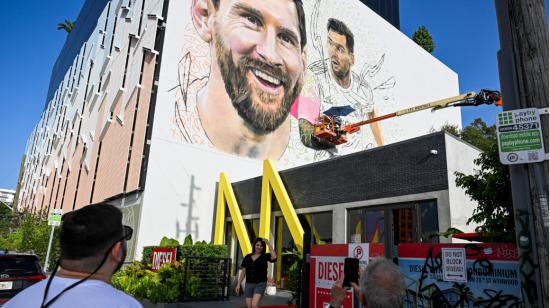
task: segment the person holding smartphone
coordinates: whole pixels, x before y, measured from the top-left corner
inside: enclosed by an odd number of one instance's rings
[[[365,270],[359,277],[359,284],[350,281],[349,285],[354,289],[354,293],[363,307],[372,308],[399,308],[403,307],[404,300],[406,293],[406,289],[403,275],[395,264],[389,259],[379,257],[371,260]],[[331,290],[331,295],[330,308],[341,308],[344,301],[345,295],[344,277],[335,282]]]
[[[267,285],[267,270],[268,262],[276,262],[277,256],[273,247],[267,239],[255,238],[253,245],[253,252],[245,256],[241,264],[241,272],[235,290],[236,294],[240,294],[241,284],[246,276],[245,294],[246,308],[254,308],[258,307]],[[268,254],[266,251],[266,246],[268,246],[270,251]]]

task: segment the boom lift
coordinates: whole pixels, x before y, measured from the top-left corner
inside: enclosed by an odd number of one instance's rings
[[[329,116],[323,113],[314,125],[314,136],[327,143],[334,145],[339,145],[347,142],[347,135],[358,132],[363,125],[424,110],[429,109],[436,110],[449,107],[470,106],[478,106],[484,104],[494,104],[498,106],[502,105],[500,92],[483,89],[478,93],[472,92],[439,100],[413,107],[400,110],[395,112],[355,123],[351,124],[344,124],[339,116]]]

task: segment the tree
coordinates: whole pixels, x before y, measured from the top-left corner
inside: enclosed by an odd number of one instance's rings
[[[480,233],[486,242],[515,242],[515,233],[511,187],[508,166],[500,164],[495,125],[489,126],[481,119],[477,119],[461,131],[454,127],[459,133],[459,137],[477,147],[483,151],[474,162],[479,169],[472,175],[466,175],[456,171],[456,185],[463,188],[470,198],[478,203],[477,207],[467,222],[469,224],[473,222],[481,225],[476,228],[476,232]],[[453,125],[447,125],[442,128],[453,133]]]
[[[47,251],[51,228],[43,217],[42,213],[37,214],[26,211],[22,212],[9,212],[1,211],[2,227],[0,230],[0,249],[10,250],[20,252],[33,251],[39,259],[41,265],[43,265]],[[59,256],[59,228],[56,228],[50,257],[49,268],[53,268],[53,265]],[[7,218],[7,221],[2,220]]]
[[[75,23],[67,19],[64,20],[66,21],[57,24],[57,30],[64,30],[68,33],[71,33],[73,29]]]
[[[435,49],[435,44],[433,41],[432,37],[429,32],[425,26],[420,26],[416,32],[414,33],[412,38],[414,42],[430,53],[432,53]]]

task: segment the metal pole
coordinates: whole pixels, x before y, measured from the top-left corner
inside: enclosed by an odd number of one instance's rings
[[[51,248],[52,243],[54,235],[54,231],[55,227],[56,226],[52,225],[51,232],[48,245],[48,248],[44,265],[44,272],[48,272],[49,259]]]
[[[310,283],[315,283],[310,281],[310,258],[311,252],[312,236],[310,228],[307,228],[303,236],[303,250],[302,256],[303,258],[301,274],[301,282],[300,286],[301,292],[299,302],[299,307],[305,308],[310,306],[309,300],[310,292]]]

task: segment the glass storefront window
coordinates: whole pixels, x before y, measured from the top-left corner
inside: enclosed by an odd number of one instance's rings
[[[392,255],[397,256],[397,245],[401,243],[407,243],[428,242],[435,243],[439,242],[439,238],[437,234],[439,230],[437,204],[436,200],[421,201],[398,204],[389,204],[366,208],[352,209],[348,210],[347,242],[352,243],[379,243],[391,245]],[[392,230],[387,240],[385,236],[385,230]]]
[[[353,209],[348,211],[348,242],[353,243],[384,243],[385,236],[384,227],[384,210]]]
[[[420,242],[427,243],[439,243],[439,238],[437,234],[439,230],[437,204],[436,200],[431,200],[427,201],[421,202],[419,204],[420,222],[421,220],[420,229]]]
[[[327,244],[332,243],[332,212],[323,212],[325,213],[303,214],[299,214],[298,217],[305,232],[306,231],[311,231],[312,238],[315,244]]]
[[[296,248],[288,227],[283,217],[277,217],[276,222],[276,243],[275,247],[278,251],[280,257],[279,258],[276,265],[276,277],[280,287],[285,289],[289,287],[292,282],[290,281],[293,275],[290,271],[297,259],[293,252]],[[305,231],[310,231],[313,239],[316,244],[327,244],[332,243],[332,212],[321,212],[323,213],[303,214],[299,214],[298,217],[302,226]]]

